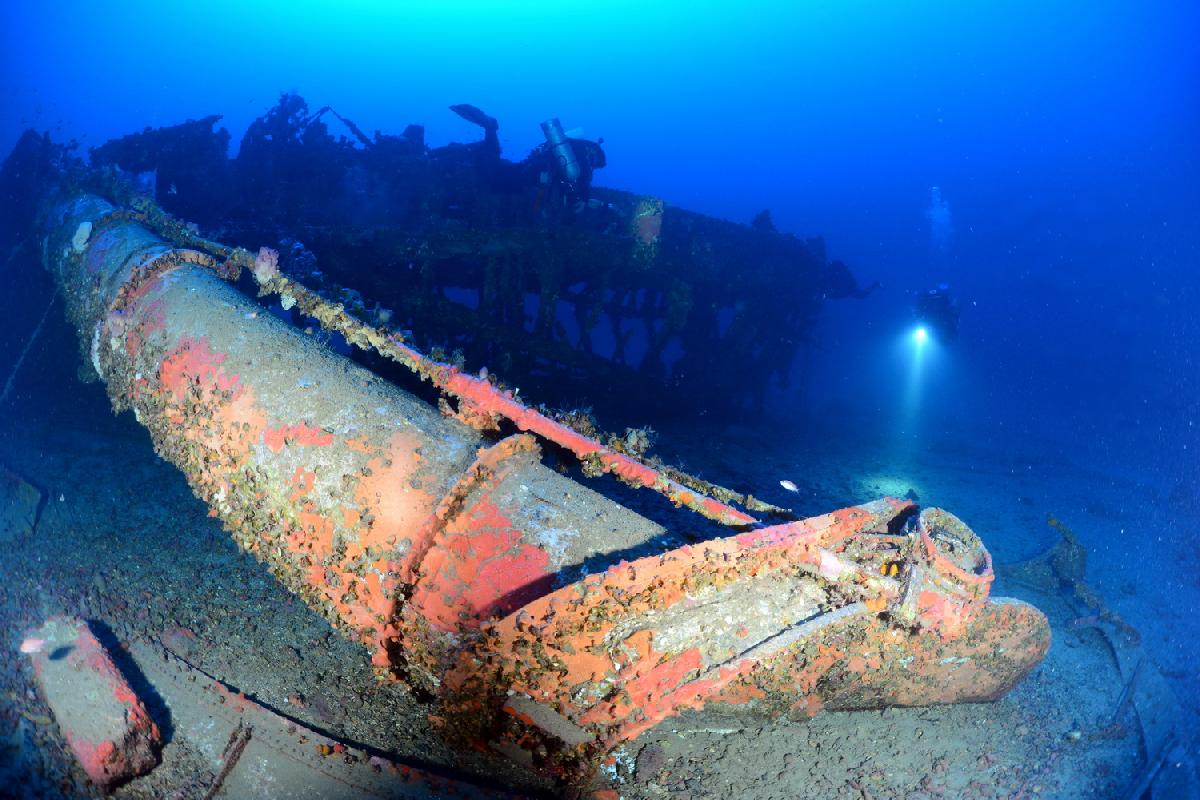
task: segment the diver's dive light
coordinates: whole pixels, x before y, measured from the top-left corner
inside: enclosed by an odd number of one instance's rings
[[[540,123],[547,142],[557,159],[564,178],[572,185],[576,183],[580,175],[580,167],[574,151],[558,119],[554,118]]]

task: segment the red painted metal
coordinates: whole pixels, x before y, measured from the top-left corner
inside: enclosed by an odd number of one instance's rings
[[[146,773],[156,765],[163,738],[142,702],[85,621],[68,617],[52,617],[30,635],[38,647],[30,655],[37,684],[78,763],[96,785],[107,788]]]
[[[1048,627],[1039,611],[1015,600],[987,601],[991,564],[980,543],[965,541],[968,529],[944,511],[917,509],[905,501],[884,500],[795,523],[766,528],[620,565],[540,598],[487,628],[484,642],[461,658],[448,680],[460,730],[481,717],[481,706],[502,690],[506,719],[490,731],[493,746],[540,755],[538,767],[563,775],[582,773],[604,753],[684,709],[732,706],[762,714],[812,714],[823,707],[847,709],[985,700],[999,697],[1044,656],[1049,643]],[[944,545],[951,538],[970,549],[957,555],[967,568],[950,563]],[[947,572],[971,589],[947,592],[936,582]]]

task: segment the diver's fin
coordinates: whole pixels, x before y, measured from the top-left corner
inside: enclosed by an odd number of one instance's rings
[[[470,104],[457,104],[449,106],[450,110],[469,122],[477,125],[486,130],[494,131],[498,129],[498,123],[496,119],[485,114],[482,110],[475,106]]]

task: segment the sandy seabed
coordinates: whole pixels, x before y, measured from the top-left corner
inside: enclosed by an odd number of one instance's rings
[[[1048,458],[1027,448],[990,451],[948,439],[919,447],[851,439],[806,445],[804,435],[740,427],[696,437],[685,430],[661,432],[659,449],[667,458],[720,483],[761,491],[764,498],[812,515],[888,494],[915,493],[920,502],[952,510],[980,534],[999,566],[994,595],[1019,597],[1040,607],[1052,621],[1053,641],[1048,657],[1013,692],[995,703],[818,715],[810,720],[750,720],[692,713],[667,721],[620,750],[607,776],[625,798],[1126,798],[1162,744],[1164,723],[1185,746],[1194,741],[1200,709],[1195,613],[1200,606],[1200,554],[1185,541],[1160,539],[1181,514],[1126,466]],[[119,642],[154,642],[297,723],[398,760],[455,767],[458,773],[536,793],[545,788],[487,760],[460,762],[430,730],[427,707],[397,686],[376,683],[363,648],[344,640],[235,545],[186,486],[180,473],[154,456],[147,434],[128,416],[96,415],[67,420],[30,419],[0,432],[0,461],[43,491],[46,500],[35,533],[0,552],[0,646],[6,654],[0,678],[0,787],[0,797],[100,797],[74,763],[17,647],[48,614],[72,613],[93,621]],[[1088,580],[1113,611],[1140,632],[1140,645],[1120,655],[1112,644],[1120,632],[1095,620],[1091,609],[1006,567],[1053,547],[1058,535],[1045,523],[1051,513],[1073,528],[1089,553]],[[159,769],[116,790],[116,797],[204,797],[215,778],[212,758],[181,735],[169,739]],[[1134,701],[1120,703],[1130,672],[1129,652],[1146,656]],[[1147,698],[1158,703],[1149,732],[1137,706]],[[1167,757],[1161,770],[1186,778],[1187,762]],[[781,478],[795,482],[798,493],[780,488]]]

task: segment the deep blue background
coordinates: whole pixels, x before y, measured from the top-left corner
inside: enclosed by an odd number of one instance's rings
[[[826,237],[830,253],[885,287],[868,300],[831,305],[818,347],[800,366],[809,376],[804,397],[777,396],[775,412],[913,432],[949,429],[980,437],[1041,436],[1050,447],[1092,448],[1194,481],[1196,472],[1200,267],[1200,47],[1200,4],[1185,2],[770,3],[559,2],[398,4],[381,2],[5,3],[0,15],[0,150],[7,152],[23,127],[35,126],[89,145],[142,127],[220,112],[235,138],[285,90],[300,91],[314,108],[329,103],[368,132],[424,123],[430,143],[476,139],[479,131],[446,111],[448,103],[473,102],[500,119],[505,155],[518,159],[539,140],[538,122],[550,115],[605,141],[610,166],[597,178],[602,184],[652,193],[697,210],[743,221],[767,207],[783,230]],[[965,304],[960,342],[930,355],[916,397],[909,396],[908,292],[949,280]],[[932,249],[925,210],[931,186],[940,186],[953,214],[955,237],[944,256]]]

